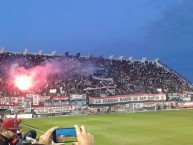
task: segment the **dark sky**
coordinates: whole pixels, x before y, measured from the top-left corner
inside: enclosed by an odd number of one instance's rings
[[[112,54],[116,59],[123,55],[126,60],[131,56],[135,59],[141,59],[145,57],[149,60],[153,60],[157,58],[176,71],[189,81],[193,82],[193,0],[94,0],[19,0],[15,1],[11,0],[0,0],[0,48],[4,47],[5,51],[22,52],[26,49],[32,53],[38,53],[39,50],[42,50],[44,54],[50,54],[54,51],[61,55],[67,52],[72,55],[76,55],[79,51],[83,57],[91,53],[96,57],[102,54],[107,58]]]

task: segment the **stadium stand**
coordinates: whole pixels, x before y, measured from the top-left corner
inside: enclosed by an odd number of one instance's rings
[[[188,92],[192,92],[193,90],[192,84],[185,79],[166,65],[157,59],[150,61],[145,58],[141,60],[134,60],[133,58],[125,59],[122,57],[118,59],[111,57],[107,59],[101,55],[98,57],[93,57],[91,54],[87,57],[82,57],[79,52],[76,56],[71,55],[67,52],[63,55],[56,55],[56,53],[49,55],[45,55],[41,53],[35,54],[31,54],[27,52],[23,53],[1,52],[0,55],[0,97],[17,97],[26,96],[26,94],[37,94],[45,97],[50,95],[49,99],[43,99],[43,106],[49,106],[55,104],[54,106],[73,104],[74,102],[64,98],[69,97],[73,94],[85,95],[95,97],[103,97],[133,94],[158,94],[162,93],[167,94]],[[29,71],[33,72],[35,68],[51,66],[47,73],[46,80],[42,79],[39,75],[34,78],[36,81],[41,79],[41,84],[26,91],[23,91],[17,88],[13,83],[12,77],[16,74],[9,73],[17,68],[17,73],[22,71],[29,73]],[[11,104],[12,101],[8,99],[8,104]],[[54,102],[53,98],[60,101]],[[37,105],[41,105],[40,101]],[[57,96],[60,99],[56,99]]]

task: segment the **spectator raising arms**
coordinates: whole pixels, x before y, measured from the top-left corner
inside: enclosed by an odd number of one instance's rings
[[[88,132],[86,130],[84,126],[79,127],[78,125],[75,125],[75,127],[77,134],[77,138],[78,142],[72,144],[75,145],[94,145],[94,136],[92,135]]]

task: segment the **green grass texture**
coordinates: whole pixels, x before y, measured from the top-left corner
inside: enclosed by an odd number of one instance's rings
[[[151,112],[126,113],[114,114],[101,114],[91,115],[71,116],[49,117],[45,118],[25,119],[22,122],[22,129],[24,133],[31,129],[36,129],[39,137],[44,132],[50,128],[54,126],[65,127],[71,127],[75,125],[85,125],[87,131],[94,135],[95,141],[95,145],[193,145],[193,138],[192,140],[193,132],[193,109],[186,109],[184,110],[179,110]]]

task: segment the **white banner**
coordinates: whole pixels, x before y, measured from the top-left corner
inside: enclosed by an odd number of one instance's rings
[[[70,96],[70,100],[81,100],[86,99],[86,94],[80,94],[82,95],[76,94],[71,94]]]
[[[0,99],[0,104],[10,104],[10,97],[3,97],[1,98]]]
[[[98,80],[110,81],[113,82],[113,78],[101,78],[96,76],[92,76],[93,79]]]
[[[120,95],[108,97],[89,97],[89,104],[100,104],[98,105],[105,104],[111,104],[122,103],[133,102],[137,102],[154,101],[165,101],[166,99],[166,94],[139,94],[135,95]]]
[[[56,113],[63,113],[70,112],[72,108],[71,106],[64,106],[60,107],[35,107],[34,110],[35,114],[41,114]]]

